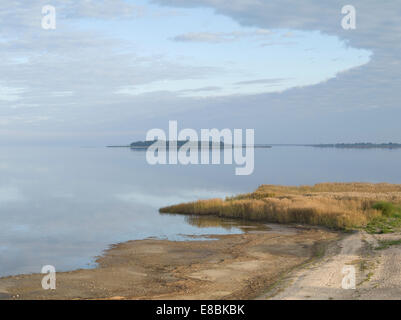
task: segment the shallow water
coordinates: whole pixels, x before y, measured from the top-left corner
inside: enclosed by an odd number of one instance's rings
[[[39,148],[1,147],[0,155],[0,275],[40,272],[42,265],[54,265],[58,271],[93,266],[94,257],[113,243],[135,239],[154,237],[176,240],[186,239],[185,235],[227,234],[247,231],[246,225],[230,220],[188,217],[177,215],[159,215],[158,210],[161,206],[204,198],[221,197],[254,190],[259,184],[311,184],[320,182],[355,181],[401,183],[401,172],[398,167],[401,162],[401,150],[360,150],[320,149],[309,147],[278,147],[255,150],[255,170],[252,176],[234,176],[234,165],[184,166],[179,165],[151,166],[147,164],[144,152],[136,152],[122,148]]]

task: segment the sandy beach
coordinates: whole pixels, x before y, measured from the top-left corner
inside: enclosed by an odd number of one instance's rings
[[[217,236],[210,240],[200,240],[175,242],[163,240],[151,239],[132,241],[114,245],[97,259],[98,267],[94,269],[82,269],[69,272],[57,272],[57,290],[43,290],[41,286],[42,274],[36,274],[5,277],[0,279],[0,298],[5,299],[253,299],[265,295],[283,276],[305,264],[320,258],[328,244],[342,235],[319,228],[272,225],[266,230],[255,229],[244,234]]]
[[[173,241],[150,239],[131,241],[113,245],[101,256],[97,258],[98,267],[91,269],[83,269],[57,273],[57,290],[43,290],[41,286],[42,274],[20,275],[0,278],[0,299],[170,299],[179,300],[192,299],[199,300],[208,299],[309,300],[399,299],[401,295],[401,245],[381,246],[382,241],[398,241],[401,237],[399,233],[371,235],[362,230],[349,233],[333,232],[324,228],[270,224],[265,228],[256,228],[243,234],[216,236],[211,236],[209,240]],[[356,273],[356,288],[345,290],[342,286],[343,275],[342,270],[344,266],[354,266]]]

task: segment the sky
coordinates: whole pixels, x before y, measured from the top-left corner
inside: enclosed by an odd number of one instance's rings
[[[180,128],[255,129],[255,143],[298,143],[371,142],[401,142],[400,110],[401,84],[401,0],[378,1],[368,0],[306,0],[301,2],[285,0],[55,0],[9,1],[0,0],[0,144],[91,145],[126,144],[136,140],[145,140],[147,130],[155,128],[167,129],[169,120],[177,120]],[[343,6],[348,4],[356,7],[356,30],[343,30],[341,23]],[[43,5],[53,5],[56,10],[56,29],[47,31],[41,27]]]

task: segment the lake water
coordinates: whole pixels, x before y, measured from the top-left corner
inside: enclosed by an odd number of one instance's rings
[[[353,181],[401,183],[401,150],[371,150],[321,149],[310,147],[277,147],[255,150],[255,170],[252,176],[234,176],[235,165],[211,165],[185,166],[179,165],[151,166],[146,163],[145,153],[122,148],[40,148],[1,147],[0,154],[0,275],[40,272],[43,265],[54,265],[57,271],[62,271],[93,266],[94,257],[100,254],[111,244],[128,240],[155,237],[176,240],[186,239],[186,235],[222,234],[243,232],[243,228],[235,221],[206,218],[202,219],[175,215],[159,215],[158,208],[166,205],[205,198],[218,197],[253,191],[259,184],[312,184],[322,182],[349,182]]]

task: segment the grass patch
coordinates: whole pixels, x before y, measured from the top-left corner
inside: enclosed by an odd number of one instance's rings
[[[401,228],[401,207],[392,203],[383,201],[379,201],[373,205],[373,208],[380,211],[382,215],[374,218],[368,223],[365,229],[368,233],[375,234],[380,234],[391,233]]]
[[[381,250],[389,248],[391,246],[396,245],[400,245],[401,243],[401,239],[396,239],[398,240],[383,240],[379,241],[379,246],[374,249],[377,250]]]
[[[196,215],[211,215],[230,218],[280,223],[296,223],[323,226],[336,229],[347,230],[358,228],[364,228],[371,233],[387,233],[401,227],[401,185],[358,183],[326,183],[312,186],[283,186],[263,185],[254,192],[223,199],[202,200],[170,206],[160,209],[160,213],[170,213]]]
[[[373,205],[373,208],[381,211],[384,216],[389,217],[393,216],[393,215],[398,213],[400,210],[400,208],[392,203],[384,201],[379,201]]]

